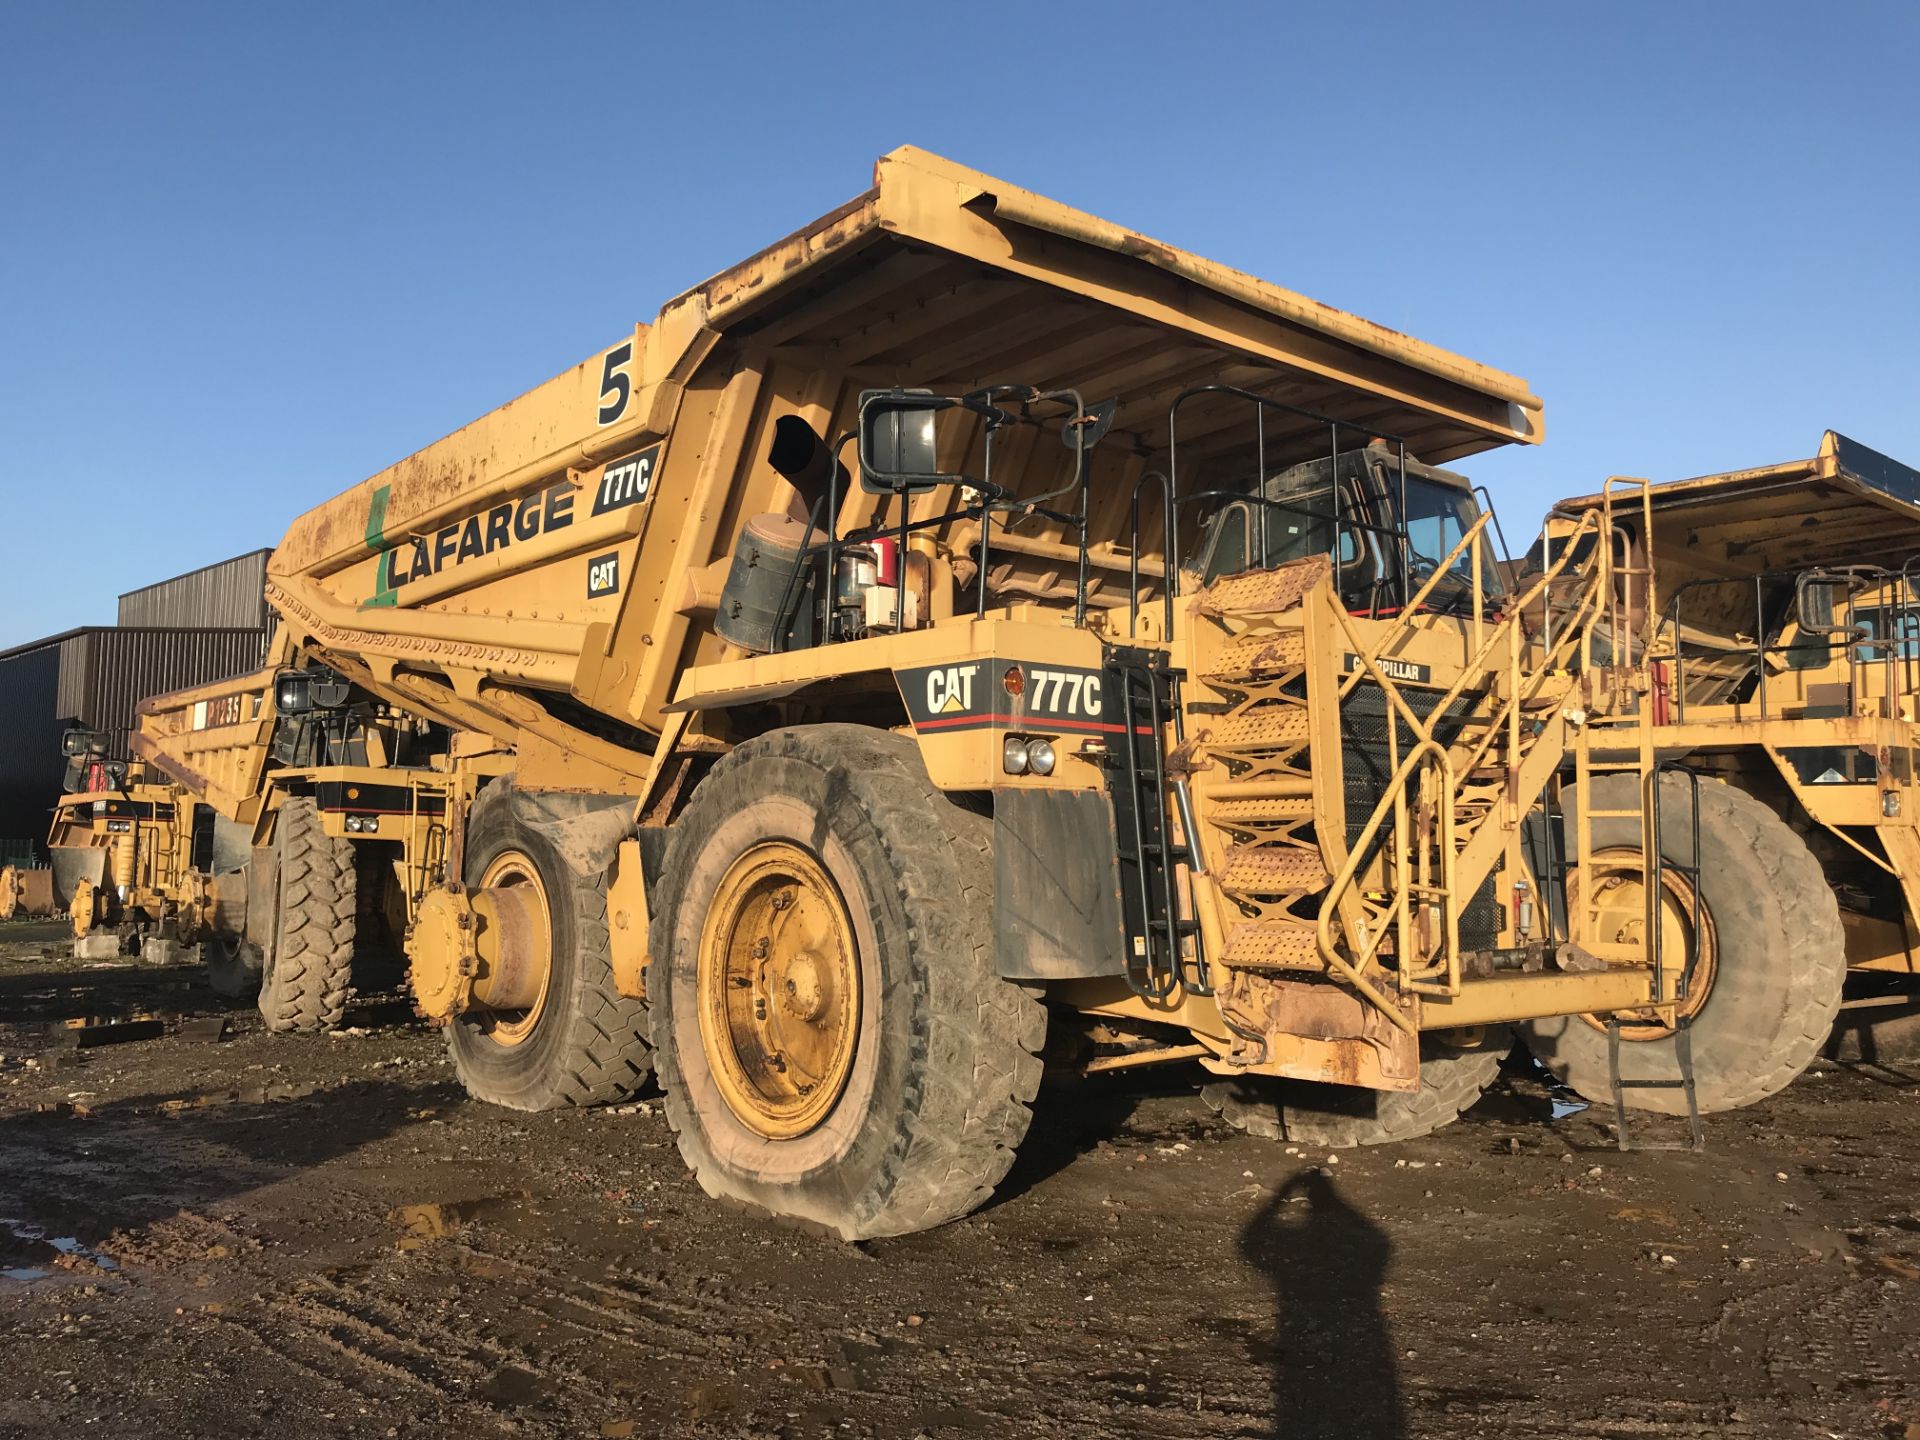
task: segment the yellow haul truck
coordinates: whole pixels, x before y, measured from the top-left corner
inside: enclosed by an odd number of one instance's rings
[[[373,698],[317,661],[294,667],[291,641],[284,626],[274,637],[264,671],[149,699],[140,706],[133,747],[201,801],[241,841],[194,884],[211,897],[204,942],[218,989],[223,974],[253,993],[270,1030],[322,1031],[340,1025],[357,984],[379,971],[410,923],[412,904],[446,873],[446,805],[453,777],[446,730]],[[483,744],[461,751],[461,777],[472,787],[504,771],[505,760]]]
[[[1236,1124],[1333,1145],[1416,1135],[1454,1118],[1494,1075],[1513,1021],[1670,1006],[1683,960],[1576,907],[1558,934],[1526,856],[1524,821],[1546,792],[1653,764],[1605,735],[1650,683],[1630,665],[1592,666],[1596,634],[1623,629],[1610,543],[1575,548],[1526,595],[1506,591],[1487,513],[1446,461],[1541,436],[1541,406],[1523,382],[909,147],[879,161],[872,190],[675,300],[601,353],[299,518],[268,566],[288,689],[273,714],[199,726],[177,696],[145,716],[139,747],[192,787],[226,784],[236,813],[278,808],[276,929],[352,947],[353,906],[337,903],[367,836],[283,788],[260,756],[270,734],[388,707],[430,728],[417,763],[370,762],[366,783],[441,777],[440,850],[405,856],[409,979],[473,1095],[519,1109],[620,1099],[656,1070],[682,1153],[708,1192],[853,1237],[912,1231],[965,1213],[988,1197],[1026,1129],[1050,1033],[1084,1070],[1197,1061]],[[1552,641],[1528,641],[1519,619],[1551,584],[1570,608]],[[1592,882],[1574,825],[1567,883]],[[1597,513],[1575,535],[1611,536],[1614,516]]]
[[[55,805],[47,842],[51,866],[43,872],[18,872],[13,880],[0,879],[0,889],[41,896],[29,913],[50,913],[63,906],[72,922],[76,958],[107,959],[134,949],[150,962],[172,960],[180,946],[198,942],[215,922],[207,876],[238,861],[235,832],[196,797],[141,762],[109,758],[106,736],[76,729],[62,739],[68,762],[63,793]],[[238,994],[246,979],[216,960],[212,967],[215,988]]]
[[[1652,657],[1639,739],[1662,763],[1665,929],[1691,957],[1681,1006],[1627,1019],[1618,1071],[1631,1078],[1669,1073],[1679,1027],[1689,1027],[1701,1109],[1737,1107],[1783,1088],[1820,1052],[1836,1017],[1848,971],[1896,976],[1920,974],[1920,796],[1914,764],[1920,741],[1920,472],[1829,430],[1812,458],[1652,486],[1644,508],[1618,518],[1619,572],[1634,648]],[[1521,1029],[1537,1055],[1583,1094],[1612,1093],[1604,1027],[1590,1016],[1531,1020]],[[1605,883],[1623,927],[1636,925],[1645,874],[1631,824],[1604,818],[1594,827]],[[1534,562],[1590,547],[1591,519],[1610,506],[1604,494],[1556,505]],[[1632,808],[1623,779],[1607,779],[1592,795],[1597,809]],[[1670,1091],[1635,1091],[1635,1103],[1671,1111],[1679,1101]]]

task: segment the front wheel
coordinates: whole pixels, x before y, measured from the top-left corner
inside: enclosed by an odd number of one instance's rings
[[[298,796],[284,803],[276,820],[274,851],[273,919],[259,984],[258,1006],[269,1030],[280,1032],[318,1032],[339,1027],[352,994],[351,975],[356,933],[357,877],[352,842],[325,835],[319,810],[312,799]]]
[[[818,725],[779,731],[740,746],[710,772],[677,822],[655,893],[649,1014],[667,1110],[683,1156],[708,1194],[823,1228],[847,1240],[925,1230],[981,1205],[1010,1167],[1040,1081],[1046,1010],[1032,994],[997,975],[992,942],[990,822],[953,804],[932,785],[911,740],[853,725]]]
[[[1815,1059],[1838,1014],[1846,970],[1845,939],[1836,898],[1816,857],[1793,830],[1760,801],[1723,783],[1699,782],[1699,893],[1679,869],[1662,869],[1663,951],[1669,957],[1694,956],[1687,1002],[1698,1108],[1704,1113],[1734,1109],[1781,1091]],[[1592,827],[1596,895],[1569,894],[1569,905],[1588,905],[1606,936],[1632,942],[1645,927],[1645,870],[1638,817],[1595,815]],[[1527,1046],[1558,1078],[1591,1101],[1611,1100],[1605,1017],[1581,1015],[1539,1019],[1518,1027]],[[1620,1069],[1624,1080],[1676,1080],[1680,1073],[1673,1025],[1657,1012],[1621,1015]],[[1669,773],[1660,779],[1663,860],[1667,866],[1693,866],[1692,802],[1687,779]],[[1596,778],[1591,788],[1595,811],[1637,811],[1636,777]],[[1666,1113],[1685,1113],[1684,1093],[1675,1089],[1628,1088],[1623,1092],[1631,1106]]]

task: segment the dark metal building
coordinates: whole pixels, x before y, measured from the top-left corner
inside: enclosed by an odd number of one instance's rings
[[[119,627],[82,627],[0,652],[0,849],[43,845],[52,805],[59,795],[65,767],[59,744],[69,725],[108,732],[111,754],[124,756],[136,706],[145,697],[255,670],[263,659],[271,622],[262,597],[266,551],[262,550],[121,596]]]
[[[266,562],[272,551],[261,549],[120,595],[117,620],[119,627],[173,627],[270,629],[272,619],[264,598]]]

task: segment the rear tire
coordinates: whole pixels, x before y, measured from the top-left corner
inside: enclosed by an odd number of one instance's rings
[[[1014,1160],[1040,1080],[1046,1009],[1034,995],[996,973],[992,929],[990,821],[957,807],[932,785],[912,740],[860,726],[817,725],[774,732],[738,747],[703,780],[675,827],[654,892],[650,1019],[667,1111],[686,1161],[708,1194],[853,1239],[924,1230],[966,1214],[987,1200]],[[738,1078],[789,1041],[810,1048],[818,1035],[782,1018],[757,1051],[725,999],[748,993],[744,977],[728,968],[755,918],[787,906],[828,917],[797,942],[781,929],[773,964],[830,977],[811,991],[833,1007],[804,1009],[798,1025],[828,1026],[834,1041],[804,1053],[832,1059],[794,1094],[756,1101]],[[743,900],[733,877],[773,865],[772,901]],[[783,863],[811,877],[805,896],[780,877]],[[771,991],[774,1007],[794,988],[788,983]],[[830,1103],[808,1098],[832,1086]]]
[[[351,973],[355,940],[357,891],[353,842],[326,836],[315,801],[302,796],[285,802],[278,815],[275,838],[275,914],[269,951],[263,959],[258,1005],[269,1030],[280,1032],[315,1032],[334,1029],[342,1022],[352,992]]]
[[[207,970],[208,983],[214,992],[227,998],[244,999],[257,996],[262,984],[262,957],[258,949],[244,940],[214,937],[201,942],[201,956]]]
[[[1798,835],[1764,804],[1730,785],[1700,782],[1700,900],[1712,923],[1718,953],[1712,983],[1691,1025],[1697,1104],[1703,1113],[1732,1110],[1776,1093],[1800,1075],[1825,1044],[1839,1010],[1846,971],[1845,939],[1837,902],[1823,869]],[[1592,1102],[1612,1101],[1605,1028],[1583,1015],[1534,1020],[1518,1028],[1529,1048],[1558,1078]],[[1691,807],[1685,778],[1668,774],[1661,779],[1664,859],[1670,864],[1693,863]],[[1680,1077],[1672,1034],[1655,1039],[1621,1041],[1622,1078],[1672,1080]],[[1640,849],[1639,819],[1595,817],[1591,835],[1595,849]],[[1602,777],[1593,783],[1595,810],[1636,809],[1633,777]],[[1625,1090],[1629,1106],[1667,1114],[1685,1114],[1684,1094],[1672,1089]]]
[[[1422,1137],[1450,1123],[1472,1106],[1496,1077],[1511,1041],[1499,1030],[1476,1049],[1455,1049],[1436,1036],[1422,1037],[1421,1085],[1417,1091],[1388,1091],[1262,1076],[1218,1080],[1202,1087],[1202,1100],[1229,1124],[1257,1137],[1336,1149],[1391,1143]]]
[[[612,974],[604,878],[585,879],[572,872],[548,837],[519,820],[511,782],[497,781],[482,792],[469,813],[464,882],[474,887],[501,856],[515,853],[530,864],[548,898],[550,967],[546,993],[531,1027],[501,1026],[499,1016],[471,1013],[455,1018],[446,1029],[450,1056],[460,1080],[473,1098],[525,1112],[615,1103],[629,1099],[650,1078],[652,1057],[645,1035],[645,1003],[619,993]]]

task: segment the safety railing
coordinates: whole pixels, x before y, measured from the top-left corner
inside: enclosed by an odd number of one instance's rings
[[[1219,382],[1190,385],[1175,396],[1168,406],[1168,470],[1144,472],[1135,482],[1132,497],[1130,544],[1130,621],[1136,634],[1141,590],[1139,570],[1142,489],[1156,483],[1162,492],[1163,640],[1172,640],[1179,583],[1179,509],[1203,503],[1246,503],[1257,506],[1261,521],[1256,550],[1264,564],[1272,552],[1266,520],[1275,512],[1299,514],[1327,527],[1336,575],[1340,569],[1340,545],[1344,534],[1364,534],[1377,538],[1391,558],[1402,602],[1410,588],[1412,551],[1405,528],[1408,453],[1405,438],[1355,422],[1278,401],[1234,385]],[[1253,450],[1255,483],[1253,491],[1206,490],[1180,494],[1180,410],[1203,396],[1224,396],[1244,402],[1254,411]],[[1276,415],[1307,421],[1325,430],[1330,505],[1324,511],[1291,504],[1264,496],[1268,479],[1268,417]],[[1355,505],[1341,474],[1341,462],[1377,443],[1392,448],[1398,493],[1394,513],[1399,523],[1382,523]],[[1362,441],[1342,448],[1342,435]],[[1249,551],[1256,549],[1255,535],[1249,534]]]
[[[1459,940],[1461,897],[1478,891],[1498,854],[1492,846],[1460,841],[1460,777],[1472,774],[1504,737],[1507,771],[1513,775],[1540,736],[1524,720],[1528,705],[1608,612],[1613,588],[1613,545],[1601,542],[1557,641],[1534,648],[1525,635],[1522,617],[1546,596],[1581,551],[1570,543],[1525,592],[1494,615],[1487,614],[1480,582],[1492,515],[1488,510],[1470,526],[1393,623],[1368,645],[1342,606],[1333,607],[1334,619],[1355,661],[1339,688],[1342,702],[1364,677],[1378,687],[1385,700],[1389,781],[1322,900],[1315,937],[1322,962],[1354,983],[1399,1024],[1407,1023],[1399,1008],[1384,1000],[1362,973],[1376,963],[1388,928],[1396,934],[1396,979],[1401,992],[1458,995],[1461,983]],[[1431,590],[1463,560],[1473,580],[1468,663],[1422,718],[1382,661],[1411,632],[1411,617]],[[1433,732],[1471,688],[1485,685],[1501,649],[1502,682],[1458,757]],[[1391,821],[1388,901],[1368,927],[1354,891],[1381,848],[1377,841]],[[1595,512],[1583,518],[1570,540],[1605,534],[1606,517]],[[1333,930],[1336,915],[1351,932],[1357,960],[1342,955]],[[1525,810],[1538,796],[1505,786],[1503,802]],[[1426,789],[1410,813],[1406,786],[1417,777]],[[1409,735],[1405,759],[1401,754],[1401,726]],[[1552,776],[1549,768],[1540,778],[1541,790]]]
[[[1671,654],[1674,668],[1672,711],[1675,722],[1686,719],[1689,653],[1686,602],[1701,593],[1735,587],[1752,592],[1750,641],[1736,648],[1749,656],[1757,718],[1770,719],[1776,702],[1767,683],[1771,660],[1778,657],[1793,669],[1818,670],[1827,666],[1796,661],[1842,657],[1852,695],[1884,702],[1890,717],[1898,718],[1900,701],[1920,693],[1920,616],[1915,597],[1916,556],[1897,570],[1865,565],[1770,571],[1751,576],[1698,578],[1675,588],[1657,622],[1662,651]],[[1814,587],[1830,587],[1838,604],[1835,619],[1824,623],[1808,619],[1817,606],[1810,598]],[[1788,626],[1790,605],[1798,622],[1792,639],[1781,639]],[[1876,675],[1882,683],[1877,696],[1865,682]],[[1860,598],[1877,592],[1879,597],[1863,607]]]

